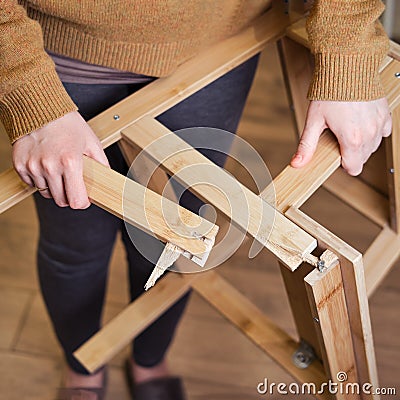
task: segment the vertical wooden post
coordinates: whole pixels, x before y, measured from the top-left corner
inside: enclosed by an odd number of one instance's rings
[[[330,250],[336,254],[339,259],[345,297],[349,318],[352,339],[358,374],[358,382],[365,383],[371,383],[374,387],[378,387],[378,380],[370,317],[368,301],[366,289],[364,272],[361,254],[348,245],[342,240],[334,235],[325,228],[296,208],[291,208],[284,214],[304,229],[315,234],[319,245]],[[380,397],[376,395],[375,396],[363,394],[362,399],[379,399]]]
[[[296,367],[292,360],[292,356],[298,347],[298,343],[276,325],[270,321],[268,317],[242,294],[218,274],[214,271],[209,271],[197,275],[195,280],[192,281],[192,287],[230,321],[235,325],[267,354],[273,359],[277,361],[281,366],[299,382],[310,383],[314,383],[317,388],[320,388],[327,379],[322,366],[319,360],[315,360],[308,368],[300,368]],[[326,391],[322,393],[315,394],[318,399],[332,400],[332,396]]]
[[[306,288],[304,284],[304,279],[314,268],[310,264],[304,263],[295,271],[288,271],[286,267],[279,263],[281,272],[284,282],[290,306],[297,330],[300,340],[311,346],[319,359],[322,359],[322,355],[319,341],[317,336],[311,308],[308,300]]]
[[[358,379],[356,363],[352,341],[351,330],[344,291],[339,261],[332,266],[321,272],[315,269],[305,278],[306,289],[313,312],[313,319],[318,331],[322,346],[322,356],[325,368],[332,382],[338,384],[336,396],[337,400],[346,399],[361,399],[360,395],[350,393],[340,390],[340,383],[359,383]]]
[[[391,137],[386,139],[386,153],[387,159],[388,181],[390,212],[390,224],[392,229],[398,234],[399,232],[400,208],[400,153],[399,149],[400,143],[399,137],[400,133],[400,108],[398,105],[392,112],[393,128]]]
[[[304,126],[309,102],[307,99],[307,94],[313,71],[312,59],[309,51],[306,47],[286,37],[280,40],[277,44],[280,57],[282,70],[290,105],[293,110],[298,134],[300,135]]]

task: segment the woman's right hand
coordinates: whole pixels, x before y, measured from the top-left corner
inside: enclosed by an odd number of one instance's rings
[[[79,113],[75,111],[67,114],[19,139],[13,145],[13,163],[15,169],[23,181],[30,186],[46,190],[40,190],[40,194],[46,198],[53,198],[57,205],[61,207],[69,206],[74,209],[86,209],[90,204],[83,178],[83,154],[109,167],[108,161],[98,138]]]

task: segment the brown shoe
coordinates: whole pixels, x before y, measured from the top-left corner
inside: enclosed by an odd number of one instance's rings
[[[105,400],[106,393],[108,380],[108,372],[106,369],[104,372],[102,387],[98,388],[59,388],[57,395],[56,400]]]
[[[125,364],[125,369],[126,377],[132,400],[186,400],[182,380],[178,377],[168,377],[155,379],[138,384],[135,383],[132,378],[132,366],[130,360],[127,360]]]
[[[105,400],[105,388],[59,388],[56,400]]]

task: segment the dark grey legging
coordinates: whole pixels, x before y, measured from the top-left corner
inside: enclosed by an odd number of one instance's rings
[[[38,265],[39,279],[44,299],[57,336],[64,351],[68,363],[76,372],[87,373],[84,367],[73,357],[72,352],[99,330],[105,291],[109,259],[117,232],[121,231],[122,239],[126,249],[129,268],[130,293],[132,301],[143,293],[143,287],[154,266],[135,249],[121,220],[93,205],[86,210],[75,210],[60,207],[36,193],[35,200],[40,223],[40,238],[38,248]],[[163,114],[158,119],[172,131],[189,127],[204,126],[218,128],[232,132],[236,131],[258,60],[253,58]],[[163,358],[173,337],[176,326],[183,312],[189,296],[186,294],[134,340],[133,357],[139,365],[150,367],[160,362]],[[138,85],[95,85],[65,84],[67,91],[78,106],[83,117],[88,120],[140,88]],[[127,174],[127,167],[117,146],[113,145],[105,151],[112,168],[123,174]],[[180,201],[183,206],[196,212],[202,203],[190,193],[185,192]],[[224,164],[225,156],[213,153],[207,155],[220,165]]]

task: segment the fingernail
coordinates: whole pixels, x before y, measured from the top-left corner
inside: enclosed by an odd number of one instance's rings
[[[298,162],[302,161],[303,158],[301,154],[296,154],[298,153],[294,154],[291,161],[294,162],[292,161]]]

